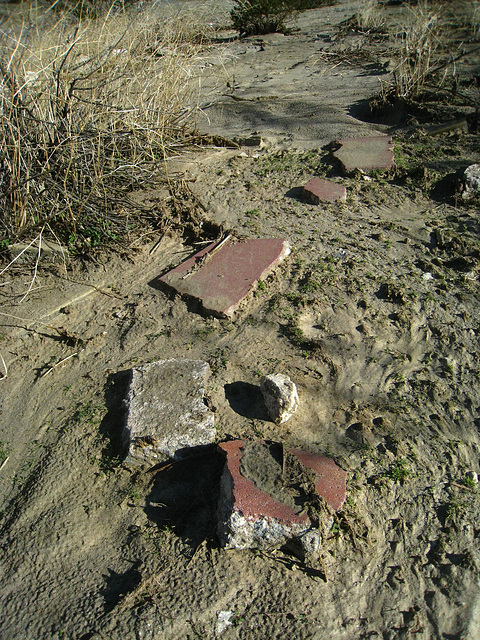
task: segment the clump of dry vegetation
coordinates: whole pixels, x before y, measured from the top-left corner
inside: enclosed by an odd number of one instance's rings
[[[383,87],[384,96],[397,99],[415,99],[422,93],[437,61],[437,54],[440,47],[440,40],[438,35],[439,25],[438,15],[429,8],[425,2],[409,9],[407,22],[398,35],[399,44],[397,52],[398,61],[394,70],[392,81]]]
[[[469,11],[467,17],[467,27],[471,30],[473,38],[477,40],[480,38],[480,0],[474,0],[469,7]]]
[[[146,216],[159,215],[135,205],[128,195],[135,189],[154,186],[159,179],[165,179],[164,158],[189,141],[187,122],[194,107],[195,76],[201,52],[201,35],[196,26],[193,33],[188,24],[161,20],[151,11],[132,13],[108,10],[103,16],[78,20],[72,13],[58,15],[53,12],[40,30],[25,20],[20,27],[3,28],[0,38],[0,173],[0,241],[4,247],[11,241],[46,228],[76,253],[85,253],[92,247],[125,237]]]
[[[359,29],[366,31],[376,31],[385,28],[386,18],[382,7],[377,0],[365,0],[359,13],[356,17]]]
[[[238,30],[241,36],[272,33],[273,32],[285,32],[287,29],[286,22],[292,19],[299,13],[308,9],[319,7],[330,3],[331,0],[234,0],[234,6],[231,12],[232,25],[234,29]]]
[[[455,96],[458,84],[457,69],[457,62],[470,54],[465,44],[479,39],[480,2],[475,2],[458,10],[453,3],[422,0],[411,5],[405,4],[405,18],[400,27],[395,31],[393,40],[395,44],[392,52],[396,62],[391,79],[383,85],[381,101],[385,104],[397,101],[419,101],[427,93],[434,93],[445,90]],[[453,37],[455,31],[462,32],[462,39]],[[475,48],[471,53],[477,55]]]

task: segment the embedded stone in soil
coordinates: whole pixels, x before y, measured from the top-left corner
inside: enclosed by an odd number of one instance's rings
[[[464,189],[462,193],[462,198],[466,200],[473,198],[476,195],[480,195],[480,164],[473,164],[466,168],[464,172]]]
[[[282,424],[291,418],[293,414],[297,411],[299,403],[299,398],[296,386],[290,378],[283,374],[270,374],[272,375],[263,376],[260,381],[260,386],[266,407],[271,418],[276,424]]]
[[[283,546],[288,543],[293,543],[304,556],[314,553],[318,548],[320,541],[320,532],[312,523],[306,512],[278,500],[270,495],[269,490],[273,490],[276,495],[280,487],[281,471],[279,463],[279,449],[263,443],[254,445],[238,440],[219,444],[219,448],[226,456],[225,468],[221,480],[220,495],[217,513],[217,534],[223,547],[240,549],[253,548],[259,549]],[[241,463],[243,452],[252,446],[242,470],[255,479],[255,483],[241,472]],[[273,459],[267,462],[268,455]]]

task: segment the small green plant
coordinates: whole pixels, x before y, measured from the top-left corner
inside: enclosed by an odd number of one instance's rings
[[[108,442],[105,449],[102,453],[99,463],[100,470],[106,475],[112,473],[119,467],[123,460],[123,456],[115,455],[110,453],[112,446]]]
[[[355,499],[350,495],[349,494],[346,498],[345,503],[347,506],[353,508],[355,505]]]
[[[206,320],[204,326],[201,327],[195,330],[195,335],[200,339],[204,340],[208,337],[215,332],[216,328],[214,324],[211,320]]]
[[[133,486],[129,487],[128,496],[133,502],[135,502],[140,499],[140,495],[138,489]]]
[[[314,293],[319,290],[321,286],[320,282],[316,279],[314,275],[309,274],[302,283],[299,288],[302,294]]]
[[[452,498],[446,506],[445,514],[445,518],[446,522],[450,520],[454,520],[462,511],[464,507],[461,501],[456,498]]]
[[[304,346],[305,342],[305,336],[303,331],[299,324],[297,316],[292,316],[288,323],[287,328],[288,335],[293,344],[300,347]]]
[[[101,421],[100,412],[100,408],[90,404],[86,403],[79,403],[76,409],[74,414],[73,419],[77,421],[84,421],[92,425],[97,424]]]
[[[301,294],[297,292],[291,291],[292,292],[287,292],[285,295],[285,299],[290,302],[296,306],[300,305],[303,302],[304,298]]]
[[[226,354],[226,350],[222,348],[217,348],[208,361],[212,372],[215,376],[220,370],[226,369],[228,361],[227,355]]]
[[[390,468],[385,472],[385,476],[391,479],[396,483],[404,484],[404,483],[407,478],[411,473],[407,462],[404,458],[400,458],[391,464]]]
[[[462,480],[462,484],[466,487],[473,490],[476,490],[477,486],[477,484],[474,479],[474,478],[469,475],[465,475],[463,479]]]
[[[240,627],[245,621],[245,617],[241,615],[237,615],[232,618],[231,623],[234,627]]]

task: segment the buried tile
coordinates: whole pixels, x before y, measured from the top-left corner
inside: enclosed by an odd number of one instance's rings
[[[214,415],[204,403],[204,386],[209,367],[206,362],[187,359],[170,359],[151,363],[132,369],[127,395],[124,401],[127,411],[123,434],[124,445],[128,449],[127,462],[135,465],[152,464],[182,455],[182,450],[193,447],[210,444],[215,441]]]
[[[377,136],[348,139],[342,139],[338,141],[341,146],[333,155],[339,160],[347,174],[359,170],[363,171],[376,170],[388,170],[395,166],[394,156],[392,150],[392,140],[390,136],[381,135]]]
[[[297,540],[304,550],[304,554],[313,553],[319,546],[319,532],[313,526],[306,512],[296,510],[291,506],[274,498],[267,492],[257,487],[252,480],[244,476],[241,469],[242,459],[247,443],[239,440],[219,444],[219,448],[226,456],[225,468],[221,480],[220,496],[217,514],[218,518],[217,531],[221,543],[223,547],[240,549],[253,548],[265,548],[282,545],[293,539]],[[268,462],[268,455],[259,455],[259,464],[267,466]]]
[[[199,300],[204,310],[217,316],[232,318],[235,312],[240,308],[258,280],[266,277],[290,252],[289,242],[282,239],[255,239],[235,240],[230,238],[217,244],[213,243],[159,278],[161,282],[176,290],[180,294]]]
[[[297,458],[301,463],[315,474],[315,488],[317,492],[326,502],[331,507],[336,510],[342,507],[345,500],[346,494],[346,472],[336,465],[334,461],[325,457],[295,449],[289,449],[289,452]]]
[[[346,473],[330,459],[294,449],[288,451],[292,458],[284,458],[285,452],[281,444],[269,442],[248,443],[238,440],[219,444],[219,449],[227,457],[222,477],[218,513],[217,532],[222,545],[227,548],[264,548],[286,544],[301,551],[302,555],[309,555],[317,550],[320,542],[320,529],[313,524],[305,510],[309,498],[299,487],[298,478],[302,468],[312,471],[316,491],[330,507],[337,509],[342,505],[345,498]],[[318,525],[325,531],[331,526],[331,517],[326,511]],[[299,470],[294,466],[290,469],[288,460],[296,459],[300,465]]]
[[[346,188],[344,186],[329,180],[327,180],[316,177],[310,180],[303,188],[303,193],[304,199],[311,203],[316,205],[323,201],[324,202],[345,202],[347,194]]]

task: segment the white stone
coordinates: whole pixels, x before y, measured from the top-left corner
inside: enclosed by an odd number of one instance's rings
[[[462,194],[462,199],[468,199],[476,195],[480,194],[480,164],[473,164],[465,169],[464,174],[464,190]]]
[[[260,381],[260,386],[268,412],[273,421],[278,424],[284,423],[294,414],[298,407],[299,403],[299,398],[296,386],[289,377],[283,374],[271,374],[273,375],[263,376]]]
[[[217,615],[217,619],[216,630],[217,635],[221,635],[228,627],[232,625],[231,619],[233,615],[233,611],[219,611]]]
[[[468,471],[465,475],[466,475],[466,477],[473,481],[474,484],[478,484],[479,480],[478,479],[478,475],[476,472],[472,471]]]
[[[127,462],[134,464],[154,464],[168,459],[181,457],[182,450],[215,442],[214,415],[204,402],[204,387],[209,368],[207,362],[185,359],[170,359],[147,364],[131,370],[131,377],[127,395],[124,401],[127,412],[123,433],[124,445],[128,449]]]

